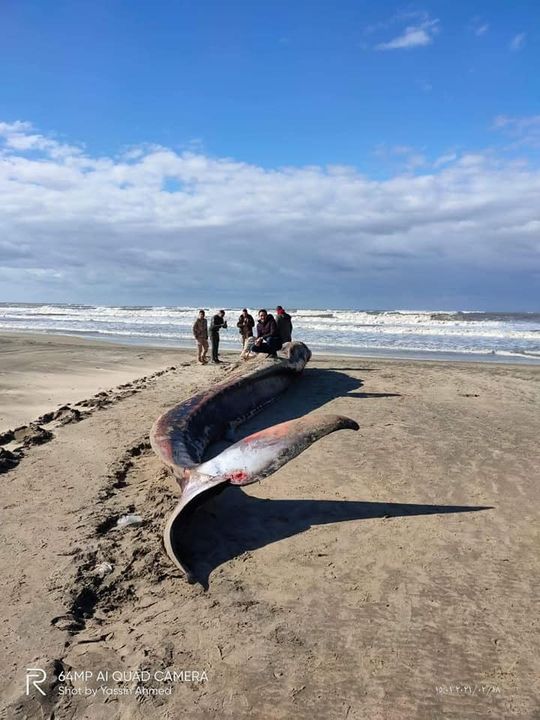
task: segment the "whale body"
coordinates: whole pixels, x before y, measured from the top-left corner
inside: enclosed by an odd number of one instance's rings
[[[175,565],[192,581],[192,572],[173,540],[173,534],[177,537],[182,522],[188,520],[189,510],[199,506],[211,493],[230,485],[245,485],[262,480],[272,474],[320,438],[341,429],[359,430],[359,425],[353,420],[343,416],[314,413],[269,427],[246,437],[228,447],[210,460],[203,462],[204,453],[212,443],[227,438],[237,426],[262,410],[300,379],[302,371],[311,357],[310,349],[302,342],[292,342],[284,346],[286,358],[261,367],[256,367],[252,372],[223,381],[177,405],[160,416],[153,425],[150,435],[151,447],[173,473],[181,487],[181,497],[167,521],[164,531],[164,544],[168,555]]]

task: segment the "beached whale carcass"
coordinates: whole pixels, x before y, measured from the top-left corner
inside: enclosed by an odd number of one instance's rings
[[[191,579],[190,569],[173,544],[173,528],[178,532],[180,523],[186,518],[188,506],[198,497],[197,505],[204,499],[203,495],[222,485],[247,485],[269,476],[320,438],[339,429],[358,429],[358,424],[352,419],[337,415],[313,414],[278,424],[244,438],[206,462],[202,462],[205,451],[211,443],[227,438],[234,427],[256,414],[297,381],[311,356],[309,348],[302,342],[293,342],[284,347],[286,358],[261,367],[257,366],[253,371],[221,382],[179,404],[159,417],[153,426],[150,435],[152,448],[165,464],[172,470],[181,487],[181,499],[166,522],[164,533],[165,548],[172,561]]]

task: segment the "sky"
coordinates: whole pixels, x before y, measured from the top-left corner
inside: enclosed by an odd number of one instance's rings
[[[460,0],[419,3],[324,0],[0,0],[0,301],[154,305],[257,306],[279,303],[293,308],[540,310],[540,2],[520,0]]]

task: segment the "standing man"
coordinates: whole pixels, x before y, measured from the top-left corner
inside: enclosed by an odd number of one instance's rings
[[[240,314],[237,324],[242,340],[242,344],[244,345],[247,338],[253,337],[253,330],[255,323],[253,317],[249,314],[247,309],[243,308],[241,316]]]
[[[292,336],[292,329],[293,329],[291,317],[283,308],[282,306],[277,306],[276,311],[277,315],[276,322],[280,338],[282,343],[291,342]]]
[[[206,364],[207,360],[206,358],[208,350],[208,330],[207,321],[205,317],[205,311],[201,309],[198,314],[198,317],[195,321],[193,327],[193,334],[197,343],[198,355],[198,362],[202,364]]]
[[[225,314],[225,310],[220,310],[217,314],[213,316],[210,327],[210,334],[212,350],[212,363],[220,363],[218,354],[219,344],[219,330],[222,328],[227,328],[227,323],[224,319]]]

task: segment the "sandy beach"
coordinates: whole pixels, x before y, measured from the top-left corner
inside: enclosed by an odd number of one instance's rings
[[[202,720],[222,718],[384,720],[456,720],[540,717],[540,659],[538,637],[540,556],[538,552],[540,372],[539,366],[385,360],[315,355],[295,387],[241,429],[243,434],[308,413],[329,412],[346,415],[359,422],[360,432],[342,431],[322,439],[263,483],[229,489],[200,509],[193,520],[192,542],[200,583],[189,585],[164,554],[161,538],[165,518],[174,506],[179,488],[149,447],[148,432],[159,413],[242,368],[230,352],[221,366],[199,366],[192,351],[122,346],[54,336],[5,334],[0,336],[0,471],[3,483],[1,559],[3,590],[0,598],[3,644],[0,679],[2,717],[107,720],[160,718]],[[42,668],[48,675],[43,684],[26,692],[27,668]],[[116,520],[130,512],[142,516],[142,524],[117,527]]]

